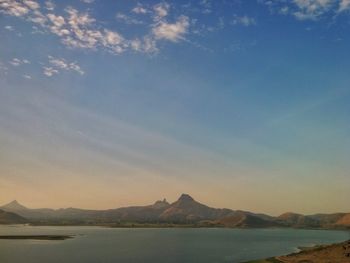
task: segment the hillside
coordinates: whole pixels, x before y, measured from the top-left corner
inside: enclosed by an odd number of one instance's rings
[[[303,215],[295,213],[288,212],[278,216],[276,221],[283,225],[288,226],[303,228],[312,227],[316,227],[314,228],[320,227],[320,221],[316,219]]]
[[[334,224],[338,226],[343,226],[350,227],[350,213],[349,213],[347,214],[346,214],[339,219],[339,220]]]
[[[248,227],[257,228],[280,226],[274,221],[266,220],[255,215],[248,214],[240,212],[237,212],[229,216],[225,217],[224,217],[218,220],[214,220],[215,224],[221,225],[225,227],[238,228],[250,228]]]
[[[0,210],[0,224],[20,224],[27,223],[28,221],[28,220],[16,214],[11,212],[7,212],[2,210]]]

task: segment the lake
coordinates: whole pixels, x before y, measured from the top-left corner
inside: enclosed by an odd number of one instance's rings
[[[202,263],[229,262],[238,262],[290,253],[296,251],[298,246],[308,246],[316,244],[325,244],[343,241],[350,238],[349,232],[342,231],[287,229],[233,229],[201,228],[193,229],[179,228],[157,229],[127,229],[91,227],[81,227],[71,226],[67,227],[45,226],[0,226],[0,235],[36,235],[41,234],[76,235],[75,238],[62,241],[9,240],[0,240],[0,263],[39,263],[43,262],[58,263],[75,263],[79,262],[90,263],[152,263],[177,263],[198,262]]]

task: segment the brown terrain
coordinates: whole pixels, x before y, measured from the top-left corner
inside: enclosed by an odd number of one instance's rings
[[[285,256],[276,257],[277,260],[284,263],[350,263],[350,240],[342,243],[325,246],[320,246],[313,248],[304,250],[298,253],[296,253]]]
[[[345,226],[350,226],[350,214],[347,214],[345,215],[339,219],[336,223],[336,225]]]

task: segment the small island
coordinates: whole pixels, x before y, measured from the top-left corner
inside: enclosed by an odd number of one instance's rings
[[[68,239],[73,238],[73,236],[65,235],[0,235],[0,239],[13,240],[64,240]]]

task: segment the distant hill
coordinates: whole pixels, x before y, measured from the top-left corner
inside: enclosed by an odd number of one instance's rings
[[[343,216],[348,215],[345,213],[336,213],[332,214],[320,214],[310,215],[309,217],[318,221],[319,221],[320,225],[321,225],[324,227],[330,227],[335,225]]]
[[[249,213],[239,212],[237,212],[229,216],[225,217],[224,217],[214,221],[215,224],[225,226],[223,227],[240,228],[260,228],[267,227],[280,226],[278,223],[273,220],[267,220],[260,217],[256,215],[253,215]]]
[[[342,213],[326,214],[304,215],[288,212],[290,213],[285,213],[276,218],[276,221],[282,225],[290,227],[303,228],[350,228],[350,213]]]
[[[0,224],[20,224],[27,223],[28,221],[28,220],[16,214],[11,212],[7,212],[2,210],[0,210]]]
[[[320,227],[320,221],[311,217],[306,216],[299,214],[288,212],[278,216],[276,221],[280,223],[282,225],[288,226],[301,228],[314,227]]]
[[[90,210],[75,208],[53,209],[46,208],[32,209],[26,207],[15,201],[0,207],[3,211],[14,213],[22,218],[26,218],[37,224],[113,224],[122,225],[127,223],[156,224],[189,224],[199,226],[234,227],[244,228],[271,227],[317,228],[350,228],[350,213],[304,215],[288,212],[277,217],[245,211],[222,208],[213,208],[196,201],[189,194],[182,194],[174,203],[168,203],[166,199],[157,201],[151,205],[141,206],[134,206],[103,210]]]

